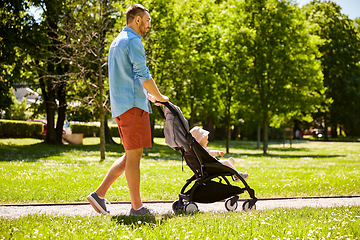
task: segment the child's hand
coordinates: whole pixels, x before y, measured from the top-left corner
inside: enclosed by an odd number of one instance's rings
[[[223,151],[218,151],[218,153],[222,158],[225,154],[225,152]]]

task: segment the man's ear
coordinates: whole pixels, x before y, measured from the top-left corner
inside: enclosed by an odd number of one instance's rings
[[[135,20],[136,23],[139,24],[141,19],[140,15],[139,17],[138,15]]]

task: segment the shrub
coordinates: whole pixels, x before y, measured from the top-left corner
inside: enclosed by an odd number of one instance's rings
[[[5,117],[6,119],[17,120],[25,120],[26,118],[26,113],[27,107],[26,103],[26,99],[25,96],[21,102],[19,102],[16,98],[14,94],[12,97],[12,99],[13,103],[7,111],[6,110]]]
[[[10,120],[0,119],[0,137],[3,138],[41,138],[42,136],[43,128],[43,124],[40,122],[30,122],[24,121]]]
[[[164,129],[162,128],[154,128],[154,132],[152,133],[154,133],[154,137],[164,138]]]
[[[71,132],[74,134],[78,133],[82,133],[84,134],[84,138],[87,137],[99,137],[99,125],[90,123],[70,123]]]
[[[110,132],[112,137],[120,137],[120,136],[119,132],[118,127],[117,125],[112,125],[114,126],[109,125]]]
[[[72,123],[70,124],[71,132],[74,133],[82,133],[84,134],[84,138],[87,137],[100,137],[100,125],[95,123]],[[115,126],[109,126],[110,132],[112,137],[119,137],[119,134],[118,130],[117,125]]]

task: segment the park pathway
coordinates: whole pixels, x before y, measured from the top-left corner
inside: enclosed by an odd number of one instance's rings
[[[44,214],[78,216],[87,216],[98,215],[92,208],[89,203],[66,203],[64,204],[38,204],[16,205],[0,205],[0,218],[18,218],[30,214]],[[323,208],[341,206],[360,206],[360,196],[350,196],[348,197],[330,197],[308,198],[267,199],[259,199],[256,205],[256,210],[263,210],[279,208],[292,208],[315,207]],[[165,214],[172,213],[172,201],[153,201],[144,203],[149,207],[154,210],[156,214]],[[123,215],[128,215],[130,208],[129,202],[117,202],[107,206],[112,216]],[[205,204],[197,204],[200,212],[226,212],[224,202],[215,202],[217,203]],[[239,206],[236,211],[242,211],[242,205],[245,199],[238,201]]]

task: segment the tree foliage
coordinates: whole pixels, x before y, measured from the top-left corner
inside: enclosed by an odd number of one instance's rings
[[[69,98],[73,103],[94,113],[98,113],[100,122],[100,147],[101,159],[105,159],[105,117],[110,106],[109,102],[107,82],[107,56],[106,52],[109,45],[109,41],[108,36],[113,34],[117,15],[115,9],[110,1],[98,0],[89,1],[79,0],[75,0],[68,3],[64,16],[60,22],[57,48],[59,53],[57,57],[69,67],[69,71],[66,75],[67,83],[69,87],[68,93],[72,94]]]
[[[331,103],[326,104],[328,108],[321,117],[324,119],[324,127],[327,128],[331,124],[332,133],[333,137],[337,137],[337,127],[342,125],[348,135],[355,135],[360,133],[359,128],[360,120],[360,106],[359,102],[360,96],[360,68],[359,34],[355,27],[354,22],[345,15],[340,13],[341,7],[333,2],[322,2],[315,0],[303,7],[309,20],[318,26],[312,32],[324,40],[324,44],[320,45],[319,49],[322,54],[321,61],[324,78],[324,85],[327,89],[326,94],[326,98],[331,99]]]
[[[227,141],[227,152],[229,148],[230,133],[251,134],[257,126],[262,126],[263,136],[263,152],[267,153],[268,127],[278,128],[295,122],[312,121],[312,117],[318,117],[317,121],[332,125],[332,129],[342,126],[348,134],[357,135],[360,128],[359,79],[359,41],[358,20],[352,21],[340,13],[340,7],[334,3],[316,0],[300,9],[292,0],[195,0],[191,1],[159,0],[148,0],[142,3],[150,10],[152,27],[143,40],[150,70],[160,89],[175,104],[181,108],[191,125],[201,125],[211,132],[210,139],[219,136]],[[14,80],[26,76],[34,77],[35,84],[41,88],[49,126],[47,141],[57,143],[61,137],[60,129],[51,128],[56,125],[61,127],[67,111],[72,119],[76,115],[90,120],[99,119],[102,124],[109,108],[107,78],[107,54],[110,43],[125,24],[124,12],[133,1],[112,2],[104,0],[85,1],[81,0],[42,0],[24,1],[8,1],[1,11],[1,26],[10,31],[1,36],[2,65],[0,78],[2,103],[6,103],[6,95]],[[29,5],[43,8],[42,19],[36,23],[26,10]],[[152,122],[159,115],[152,115]],[[55,125],[55,113],[59,116]]]
[[[14,82],[19,81],[23,78],[27,78],[25,74],[31,75],[25,70],[28,70],[26,63],[28,50],[29,48],[27,45],[31,44],[32,39],[29,35],[37,29],[37,25],[33,18],[25,13],[29,8],[28,2],[19,0],[14,0],[10,1],[1,1],[0,6],[0,29],[1,27],[0,36],[0,115],[2,115],[2,111],[7,112],[9,111],[13,103],[12,96],[14,88]]]
[[[265,154],[267,150],[268,129],[269,124],[276,125],[280,125],[285,123],[294,116],[299,116],[310,113],[318,102],[320,97],[318,93],[322,91],[320,64],[316,61],[318,39],[309,34],[310,26],[306,23],[303,15],[297,6],[286,1],[266,0],[245,1],[245,11],[246,15],[244,25],[250,29],[253,33],[248,46],[248,53],[251,60],[248,76],[243,86],[247,93],[243,94],[243,100],[256,116],[253,117],[260,120],[263,126],[263,150]]]

